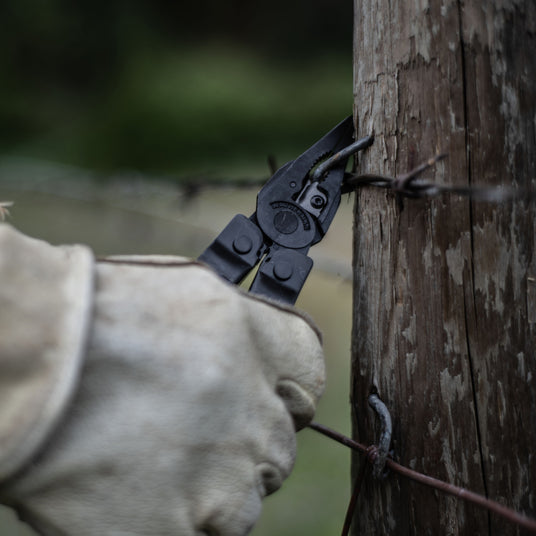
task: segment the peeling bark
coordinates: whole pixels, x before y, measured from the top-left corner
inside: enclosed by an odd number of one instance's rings
[[[415,469],[481,493],[536,517],[536,204],[517,202],[504,205],[478,204],[453,196],[432,200],[409,200],[400,204],[392,193],[368,188],[356,196],[354,255],[354,303],[352,400],[354,404],[354,436],[365,443],[374,441],[374,420],[365,399],[375,389],[391,411],[394,425],[393,446],[397,459]],[[531,1],[489,0],[400,2],[355,0],[354,81],[355,118],[359,136],[375,131],[376,142],[359,161],[359,172],[402,173],[439,152],[447,151],[450,156],[426,176],[443,183],[536,187],[536,4]],[[368,481],[362,492],[354,522],[354,534],[518,534],[517,529],[475,507],[392,476],[381,482]],[[353,474],[361,462],[355,458]]]

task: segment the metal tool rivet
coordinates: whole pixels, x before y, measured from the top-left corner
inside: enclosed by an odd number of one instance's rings
[[[316,195],[311,198],[311,206],[316,209],[320,209],[324,206],[325,202],[324,198],[318,195]]]
[[[246,254],[250,252],[253,246],[251,238],[246,235],[241,235],[236,238],[233,242],[233,247],[236,252],[240,254]]]
[[[293,271],[293,267],[291,263],[283,260],[274,265],[273,271],[276,278],[282,281],[289,280],[292,275]]]
[[[273,223],[276,230],[283,234],[291,234],[295,232],[298,228],[299,222],[297,216],[291,212],[287,210],[282,210],[275,214]]]

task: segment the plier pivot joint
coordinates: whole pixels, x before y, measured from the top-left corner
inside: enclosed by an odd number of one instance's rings
[[[260,265],[249,291],[289,304],[294,304],[313,265],[313,261],[307,254],[311,246],[321,241],[328,229],[339,207],[347,160],[350,155],[369,146],[374,141],[370,135],[352,144],[354,130],[352,117],[348,117],[336,126],[300,156],[282,166],[258,193],[256,211],[252,216],[236,215],[207,249],[200,255],[199,260],[213,268],[221,277],[238,285],[260,261]]]

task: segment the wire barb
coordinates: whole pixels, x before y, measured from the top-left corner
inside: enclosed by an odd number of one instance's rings
[[[422,173],[434,166],[440,161],[447,157],[446,152],[435,156],[408,172],[397,177],[393,177],[374,174],[367,174],[359,175],[347,174],[342,189],[342,193],[348,193],[364,186],[372,186],[390,189],[401,196],[411,198],[424,198],[435,197],[447,193],[463,196],[479,202],[499,203],[516,200],[536,200],[536,191],[525,188],[511,188],[503,186],[496,186],[482,187],[462,185],[446,185],[438,184],[428,180],[419,178]]]

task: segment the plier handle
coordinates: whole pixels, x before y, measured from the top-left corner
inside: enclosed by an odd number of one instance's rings
[[[352,144],[354,130],[352,117],[348,117],[336,126],[300,156],[282,166],[269,180],[257,195],[256,211],[252,216],[236,215],[207,249],[200,255],[199,260],[210,266],[222,277],[232,283],[239,284],[260,261],[260,265],[249,291],[288,304],[294,304],[313,265],[312,259],[307,256],[310,247],[323,239],[339,207],[346,165],[350,154],[370,145],[374,139],[367,137]],[[320,165],[328,156],[332,158]]]

